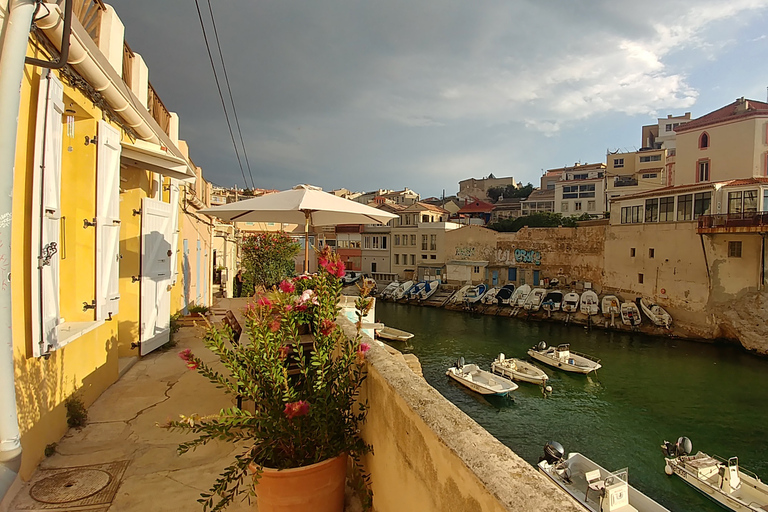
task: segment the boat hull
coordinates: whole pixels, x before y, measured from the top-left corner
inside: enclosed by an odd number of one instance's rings
[[[574,354],[573,354],[565,361],[549,356],[533,349],[528,349],[528,355],[534,359],[542,363],[561,370],[581,374],[587,374],[601,368],[601,364],[580,357]],[[583,365],[576,364],[577,361],[584,363]],[[586,363],[588,361],[595,364],[594,365]]]
[[[477,369],[470,372],[463,372],[459,371],[454,367],[448,369],[446,375],[469,389],[482,395],[491,396],[506,396],[512,391],[518,389],[517,385],[505,379],[501,379],[489,372]],[[466,378],[467,374],[471,374],[474,378],[468,379]],[[473,365],[466,365],[464,369],[470,366],[477,367]]]
[[[492,372],[497,375],[513,380],[513,381],[524,382],[540,385],[546,385],[548,378],[545,372],[526,363],[515,359],[518,368],[524,364],[532,369],[537,370],[530,373],[522,371],[522,368],[518,370],[515,370],[497,361],[494,361],[491,366]]]
[[[379,338],[391,341],[396,341],[403,342],[408,340],[414,337],[412,333],[388,327],[383,327],[385,328],[375,330],[376,334]]]

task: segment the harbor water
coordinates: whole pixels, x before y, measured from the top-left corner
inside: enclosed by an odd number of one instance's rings
[[[411,332],[416,336],[407,343],[391,343],[398,350],[415,354],[421,362],[425,379],[450,401],[525,460],[535,465],[547,441],[559,441],[567,452],[579,452],[611,471],[629,467],[629,483],[672,511],[717,511],[723,509],[678,478],[665,475],[661,443],[684,435],[692,440],[694,453],[699,450],[724,457],[738,456],[741,466],[758,474],[764,482],[768,479],[768,360],[751,355],[737,346],[697,342],[525,320],[376,301],[376,321]],[[497,397],[483,398],[449,379],[444,372],[460,357],[489,371],[491,362],[502,351],[506,356],[528,359],[527,350],[542,340],[551,345],[570,342],[572,350],[599,357],[603,366],[597,373],[585,376],[563,372],[536,363],[548,373],[553,392],[546,397],[539,386],[522,383],[511,399]]]

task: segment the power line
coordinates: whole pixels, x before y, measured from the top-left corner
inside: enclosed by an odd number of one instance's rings
[[[207,36],[199,6],[198,0],[195,0],[198,16],[200,21],[206,47],[213,72],[218,92],[224,112],[226,121],[230,135],[244,182],[244,186],[248,188],[248,183],[246,178],[237,146],[232,129],[219,81],[210,49]]]
[[[253,187],[255,188],[255,183],[250,166],[246,148],[243,138],[236,107],[232,93],[224,59],[219,39],[214,15],[212,10],[211,1],[207,0],[216,42],[218,49],[225,78],[227,88],[235,119],[243,153]]]

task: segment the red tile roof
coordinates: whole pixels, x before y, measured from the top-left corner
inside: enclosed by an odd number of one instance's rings
[[[404,211],[412,212],[417,211],[415,212],[422,211],[432,211],[440,213],[449,213],[448,211],[438,206],[426,203],[421,202],[417,202],[408,206]]]
[[[732,103],[689,122],[682,124],[675,129],[675,132],[684,132],[703,127],[723,122],[760,115],[764,115],[768,116],[768,103],[764,103],[758,101],[741,98]]]
[[[476,200],[463,206],[457,213],[489,213],[494,209],[494,205],[480,200]]]

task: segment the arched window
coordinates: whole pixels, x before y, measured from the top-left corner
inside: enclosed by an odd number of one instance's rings
[[[705,132],[701,134],[699,142],[699,148],[701,149],[705,149],[709,147],[709,135]]]

